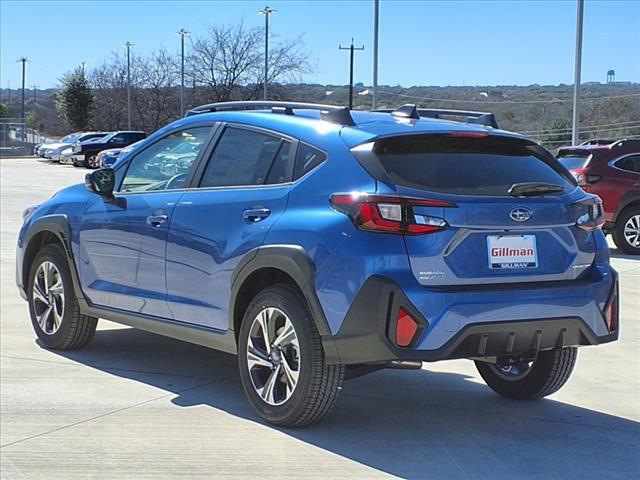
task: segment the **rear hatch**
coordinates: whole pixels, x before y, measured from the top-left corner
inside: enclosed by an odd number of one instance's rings
[[[377,141],[371,152],[382,169],[372,173],[378,178],[378,194],[449,202],[450,207],[417,203],[411,207],[413,217],[417,223],[436,224],[444,219],[446,229],[422,235],[405,235],[405,242],[413,273],[422,285],[436,286],[573,280],[587,273],[596,255],[592,232],[576,227],[576,221],[582,215],[589,215],[589,207],[575,204],[585,197],[566,170],[549,154],[540,148],[520,139],[485,135],[416,135],[388,138]]]

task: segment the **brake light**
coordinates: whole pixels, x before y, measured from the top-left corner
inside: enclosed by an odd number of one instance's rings
[[[598,175],[592,175],[587,173],[587,169],[575,169],[570,171],[574,177],[579,186],[586,187],[595,183],[599,181],[602,177]]]
[[[463,131],[453,131],[448,134],[449,137],[460,138],[481,138],[488,137],[488,132]]]
[[[583,207],[581,211],[587,210],[579,216],[576,222],[576,226],[586,231],[593,231],[602,228],[605,222],[605,218],[602,200],[596,195],[590,195],[590,196],[573,204],[575,207]]]
[[[449,208],[457,205],[446,201],[383,195],[371,195],[360,192],[332,194],[330,198],[331,207],[348,216],[359,229],[370,231],[401,234],[418,235],[440,231],[445,229],[449,226],[443,218],[420,214],[414,212],[414,207],[424,206]]]
[[[400,308],[398,314],[396,325],[395,340],[396,344],[401,347],[406,347],[411,344],[418,330],[419,325],[404,308]]]

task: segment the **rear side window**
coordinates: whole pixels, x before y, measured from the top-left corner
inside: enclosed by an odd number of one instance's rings
[[[636,155],[631,155],[623,158],[619,160],[615,163],[615,166],[620,169],[634,173],[640,173],[640,154]]]
[[[282,183],[289,180],[290,176],[289,162],[291,142],[269,134],[237,128],[227,127],[219,141],[204,172],[200,187],[258,185],[268,183]]]
[[[562,154],[557,156],[557,160],[568,170],[575,170],[585,168],[590,159],[591,155],[589,154]]]
[[[303,143],[299,143],[295,164],[294,180],[297,180],[318,166],[326,160],[326,154],[319,150]]]
[[[554,166],[534,155],[524,146],[509,144],[494,138],[456,138],[432,136],[421,136],[411,137],[405,136],[377,142],[375,151],[392,182],[399,185],[441,193],[465,195],[504,196],[513,184],[527,182],[542,182],[560,185],[568,190],[574,187],[563,174],[560,165]]]

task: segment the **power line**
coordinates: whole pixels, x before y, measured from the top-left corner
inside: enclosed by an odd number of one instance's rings
[[[614,128],[587,129],[581,129],[578,133],[585,134],[590,134],[602,132],[609,132],[623,130],[631,130],[640,128],[640,124],[633,126],[626,126]],[[571,130],[563,132],[549,133],[544,134],[530,135],[524,134],[528,136],[532,136],[537,138],[558,136],[559,135],[568,135],[573,132]]]
[[[610,127],[623,125],[634,124],[640,124],[640,120],[633,120],[635,121],[622,122],[607,124],[590,125],[586,125],[582,128],[587,129],[605,127]],[[562,128],[560,129],[553,129],[530,131],[522,131],[519,133],[528,134],[546,133],[559,132],[564,132],[568,131],[569,132],[573,129],[569,128]]]
[[[500,101],[496,100],[468,100],[441,98],[425,97],[420,97],[416,95],[410,95],[385,91],[381,91],[378,93],[413,99],[449,103],[463,103],[486,104],[540,104],[563,103],[572,102],[572,99],[537,100],[526,100],[518,101],[504,100]],[[598,97],[582,98],[580,102],[594,101],[592,102],[610,99],[636,97],[640,97],[640,93],[635,94],[614,95]]]

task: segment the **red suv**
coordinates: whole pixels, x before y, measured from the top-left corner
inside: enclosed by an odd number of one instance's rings
[[[622,251],[636,255],[640,254],[640,140],[593,140],[580,145],[558,149],[558,159],[573,175],[584,190],[597,195],[603,200],[606,222],[604,228],[607,233],[611,233],[615,244]]]

